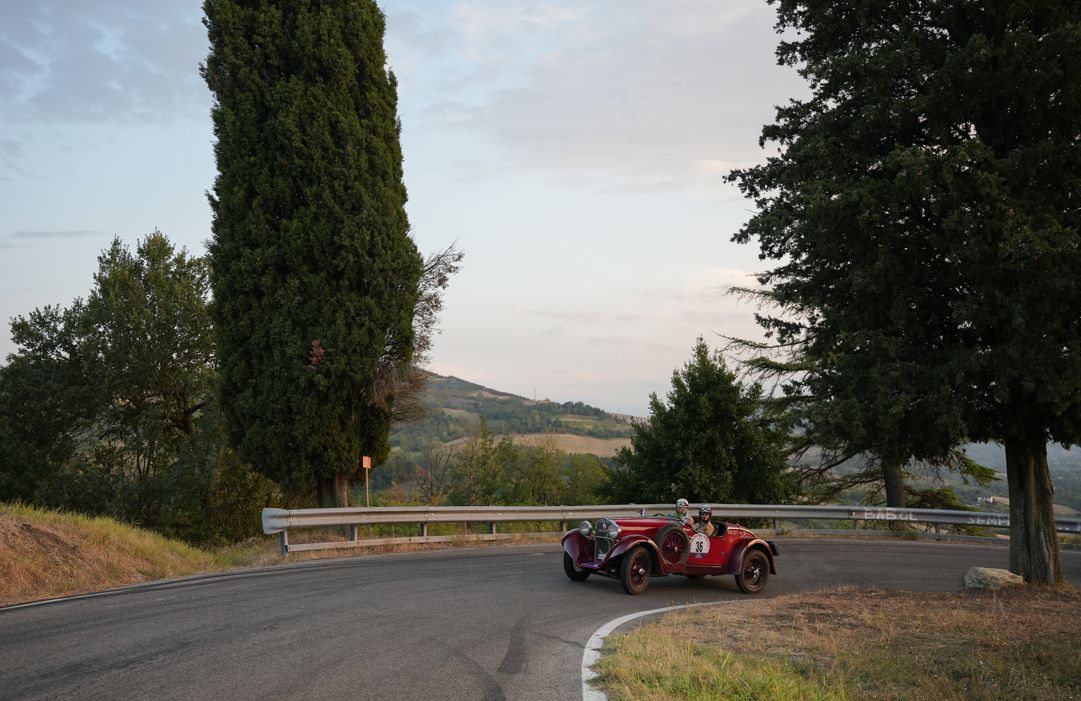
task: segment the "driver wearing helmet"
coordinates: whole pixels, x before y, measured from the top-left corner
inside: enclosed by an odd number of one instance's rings
[[[694,525],[694,519],[688,512],[689,502],[683,498],[679,498],[676,503],[676,513],[675,518],[682,523],[688,525]]]
[[[707,536],[712,538],[716,533],[716,527],[711,521],[712,509],[710,505],[702,505],[699,510],[699,515],[697,522],[694,526],[694,530]]]

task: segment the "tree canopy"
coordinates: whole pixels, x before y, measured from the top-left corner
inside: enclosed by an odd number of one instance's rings
[[[192,541],[233,540],[254,535],[258,528],[257,511],[271,499],[275,486],[252,472],[223,442],[223,431],[215,401],[216,373],[215,343],[207,307],[209,285],[207,259],[176,251],[164,235],[157,231],[138,243],[134,254],[117,239],[100,257],[94,288],[86,300],[78,299],[68,308],[48,307],[12,320],[12,336],[19,349],[0,370],[0,499],[106,515],[139,524]]]
[[[359,474],[362,454],[381,464],[390,452],[387,437],[392,420],[395,383],[386,381],[388,364],[407,376],[414,348],[413,318],[423,262],[407,232],[395,77],[386,67],[383,14],[372,0],[288,0],[273,4],[252,0],[206,0],[204,9],[211,49],[202,73],[215,99],[212,112],[218,173],[210,200],[214,216],[211,246],[213,298],[212,312],[219,341],[223,407],[232,439],[247,461],[294,493],[319,489],[322,506],[344,505],[349,479]]]
[[[686,498],[692,501],[720,503],[783,503],[792,493],[783,451],[788,434],[763,412],[761,387],[756,383],[745,385],[730,371],[719,353],[711,353],[705,341],[699,338],[690,361],[673,373],[671,390],[663,403],[655,393],[651,395],[649,422],[635,424],[630,448],[623,448],[616,458],[621,467],[612,473],[613,496],[616,502],[651,503]]]
[[[1079,251],[1081,148],[1081,4],[1051,0],[955,1],[779,0],[777,30],[796,33],[778,47],[779,61],[799,68],[813,94],[778,109],[776,122],[764,128],[760,142],[775,142],[781,151],[761,166],[732,173],[759,211],[734,239],[758,238],[762,257],[783,262],[760,277],[785,313],[761,318],[778,343],[800,348],[817,368],[805,377],[809,394],[821,401],[820,418],[840,430],[843,440],[893,462],[946,456],[961,440],[1005,442],[1011,499],[1011,569],[1033,582],[1062,581],[1045,442],[1075,443],[1081,435],[1081,263]]]

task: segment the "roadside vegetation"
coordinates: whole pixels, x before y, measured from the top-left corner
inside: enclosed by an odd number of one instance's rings
[[[605,656],[593,668],[601,674],[596,683],[613,699],[644,701],[655,699],[774,699],[778,701],[832,699],[954,700],[1073,699],[1081,697],[1081,621],[1076,614],[1081,595],[1075,588],[1050,589],[1036,586],[995,592],[914,593],[843,589],[676,611],[629,634],[609,637]]]
[[[18,505],[1,505],[0,510],[0,605],[103,589],[146,581],[220,570],[245,561],[245,551],[212,553],[144,529],[135,528],[107,517],[78,515]]]
[[[282,564],[276,536],[256,536],[228,545],[201,548],[102,516],[88,516],[22,505],[0,505],[0,607],[30,601],[105,590],[136,583],[243,568]],[[500,524],[500,532],[513,534],[510,539],[498,541],[455,540],[438,544],[400,544],[352,549],[291,553],[289,562],[397,552],[541,542],[558,539],[554,524],[543,524],[553,530],[550,536],[524,538],[515,534],[539,532],[538,524]],[[323,542],[345,539],[335,531],[307,530],[291,533],[292,543]],[[467,535],[470,531],[460,524],[436,524],[429,530],[432,535]],[[393,526],[377,526],[372,537],[384,537],[417,535],[407,528],[395,534]]]

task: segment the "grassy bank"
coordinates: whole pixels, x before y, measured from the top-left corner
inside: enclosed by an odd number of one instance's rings
[[[36,600],[103,590],[140,582],[241,568],[280,564],[277,537],[258,538],[229,547],[205,550],[106,518],[84,516],[17,505],[0,504],[0,606]],[[399,544],[375,547],[295,553],[288,555],[289,562],[394,552],[463,547],[480,547],[540,541],[522,538],[492,543],[465,541],[442,544]],[[308,530],[290,535],[293,543],[344,540],[342,534]],[[442,527],[449,534],[466,531],[462,526]],[[524,531],[535,530],[536,524],[512,524]],[[557,540],[560,534],[552,533],[551,540]],[[507,527],[501,532],[518,531]]]
[[[780,597],[674,612],[629,634],[610,637],[606,655],[594,669],[602,674],[597,682],[614,699],[778,700],[873,699],[940,700],[1081,699],[1081,619],[1077,616],[1081,595],[1076,589],[1053,590],[1028,588],[998,592],[925,593],[866,591],[848,589]]]
[[[213,552],[207,552],[142,529],[134,528],[106,518],[94,518],[16,505],[0,505],[0,605],[108,588],[145,581],[227,569],[257,557],[258,545]]]

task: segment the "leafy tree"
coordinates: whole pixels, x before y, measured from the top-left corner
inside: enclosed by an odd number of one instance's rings
[[[425,260],[418,283],[418,292],[413,315],[414,343],[411,363],[388,357],[382,358],[373,383],[375,396],[386,397],[393,396],[393,424],[396,429],[423,421],[427,415],[428,406],[425,402],[425,390],[432,374],[425,369],[431,362],[430,354],[435,335],[441,332],[437,325],[444,306],[444,294],[449,284],[450,276],[458,272],[465,254],[453,244],[446,249],[432,254]]]
[[[800,345],[820,369],[807,378],[811,396],[829,399],[823,408],[853,446],[870,446],[891,465],[910,457],[941,459],[962,440],[1005,442],[1011,505],[1011,569],[1033,583],[1063,582],[1052,508],[1052,490],[1046,458],[1046,442],[1076,443],[1081,432],[1081,287],[1078,232],[1081,216],[1076,194],[1081,164],[1081,4],[1051,0],[951,1],[779,0],[778,31],[796,30],[796,40],[781,42],[777,57],[809,80],[812,96],[778,109],[776,123],[765,128],[760,142],[776,142],[782,151],[762,166],[732,173],[746,195],[755,199],[758,212],[735,238],[759,240],[763,257],[784,261],[759,279],[798,323],[782,314],[761,319],[780,344]]]
[[[565,490],[562,467],[566,452],[561,449],[552,435],[525,438],[516,446],[517,460],[509,466],[506,482],[506,500],[508,504],[548,506],[560,504]]]
[[[852,490],[865,494],[866,503],[893,507],[967,509],[949,488],[917,489],[905,480],[927,478],[940,483],[943,470],[959,474],[966,485],[972,482],[986,488],[999,479],[996,472],[971,460],[960,446],[947,448],[944,455],[915,460],[895,456],[895,461],[884,460],[882,454],[890,455],[892,434],[852,435],[849,425],[839,421],[830,396],[815,396],[814,392],[830,386],[824,373],[829,363],[815,363],[807,353],[807,336],[792,341],[790,335],[788,343],[772,343],[728,337],[727,351],[753,355],[743,363],[758,379],[773,384],[773,393],[765,402],[778,421],[789,426],[788,458],[801,499],[814,503],[831,503]],[[737,288],[731,292],[757,301],[762,306],[774,306],[775,296],[772,291]],[[789,330],[807,322],[789,314],[786,320]],[[890,522],[892,530],[909,530],[908,523]]]
[[[85,484],[74,490],[66,489],[80,471],[75,459],[81,446],[94,429],[94,418],[104,404],[96,389],[101,383],[85,381],[93,364],[86,340],[85,301],[77,299],[68,310],[50,306],[12,321],[12,339],[20,347],[18,352],[7,357],[8,364],[0,369],[0,501],[15,501],[52,507],[71,503],[71,498],[80,494],[95,503],[99,500]]]
[[[422,459],[423,465],[417,469],[417,497],[422,504],[437,506],[442,504],[446,499],[454,473],[454,464],[455,455],[453,450],[443,444],[433,440],[426,444],[422,450]]]
[[[610,469],[603,461],[593,454],[573,454],[568,457],[565,468],[566,484],[563,494],[562,503],[568,505],[592,505],[605,503],[610,480]]]
[[[211,49],[202,73],[215,99],[212,114],[216,137],[215,154],[219,172],[210,199],[214,215],[212,245],[214,303],[212,311],[219,340],[223,407],[232,440],[247,461],[294,493],[318,489],[322,506],[345,506],[349,481],[359,473],[362,454],[380,464],[387,458],[396,382],[386,378],[408,376],[414,345],[413,319],[423,262],[407,232],[395,76],[385,68],[384,17],[373,0],[288,0],[274,4],[249,0],[207,0],[203,5]]]
[[[651,394],[649,423],[635,424],[631,447],[621,449],[616,459],[622,468],[613,472],[612,495],[618,502],[649,502],[672,501],[681,497],[694,501],[721,503],[781,503],[790,496],[792,487],[786,475],[784,448],[787,435],[764,413],[761,388],[758,384],[745,385],[728,369],[720,353],[711,353],[703,339],[699,338],[688,363],[673,373],[672,387],[665,404],[655,394]]]
[[[197,542],[247,537],[258,532],[258,510],[274,497],[275,485],[250,471],[222,442],[224,438],[214,401],[216,382],[214,339],[206,307],[209,286],[207,259],[176,252],[165,236],[156,231],[138,244],[135,255],[117,240],[100,257],[94,288],[86,301],[78,299],[68,308],[48,307],[12,321],[12,335],[20,349],[0,371],[0,498],[112,516]]]
[[[448,499],[449,503],[457,505],[496,505],[502,501],[508,471],[517,459],[518,452],[510,435],[505,434],[497,441],[485,417],[481,417],[480,423],[473,435],[469,436],[463,446],[456,453],[452,469],[452,486]]]

